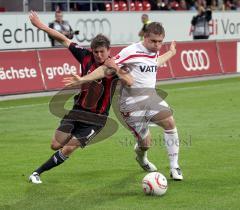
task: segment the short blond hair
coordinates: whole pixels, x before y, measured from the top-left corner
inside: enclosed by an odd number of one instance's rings
[[[144,36],[149,36],[150,34],[151,33],[159,35],[161,35],[165,36],[165,32],[164,28],[161,23],[157,22],[151,22],[153,23],[149,23],[146,27],[146,29],[144,33]]]

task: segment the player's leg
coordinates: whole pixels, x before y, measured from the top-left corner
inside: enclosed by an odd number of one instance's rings
[[[49,159],[33,172],[29,179],[32,183],[37,184],[42,183],[40,176],[43,172],[47,171],[55,167],[60,165],[65,162],[68,158],[80,145],[77,139],[71,139],[67,144],[53,154]]]
[[[61,148],[65,146],[63,145],[69,144],[73,144],[73,149],[75,145],[77,148],[77,146],[76,142],[71,140],[72,138],[72,132],[74,128],[75,124],[75,122],[70,120],[68,121],[64,119],[62,119],[59,126],[56,130],[53,138],[51,143],[51,147],[53,150],[57,150],[50,158],[32,173],[29,178],[29,181],[36,184],[42,183],[40,179],[40,175],[44,172],[53,168],[63,163],[68,157],[63,154]],[[79,142],[78,145],[79,147]]]
[[[72,136],[70,140],[68,140],[70,135],[66,135],[66,133],[56,131],[56,135],[55,136],[57,140],[58,144],[60,141],[60,145],[67,143],[59,150],[41,167],[36,171],[39,175],[43,172],[61,164],[79,147],[84,148],[89,142],[102,128],[101,126],[97,126],[83,123],[79,122],[75,122],[75,127],[72,131],[71,136]],[[66,140],[63,140],[65,136]]]
[[[61,148],[69,142],[69,141],[72,137],[72,131],[73,133],[75,126],[76,128],[76,121],[67,119],[66,120],[67,116],[65,116],[61,121],[59,126],[55,131],[54,135],[51,142],[51,149],[56,150],[60,149]]]
[[[48,161],[47,161],[41,166],[36,170],[35,170],[39,175],[46,171],[51,169],[61,164],[66,160],[68,159],[68,158],[72,153],[75,149],[76,150],[80,145],[77,139],[72,138],[67,144],[60,149],[58,150],[50,157]]]
[[[183,178],[183,176],[180,168],[178,163],[179,151],[179,138],[177,130],[174,119],[172,115],[169,116],[165,113],[166,118],[163,117],[163,113],[159,112],[158,114],[154,115],[155,116],[151,118],[151,121],[160,126],[164,129],[164,139],[165,143],[168,153],[170,164],[170,174],[173,179],[178,180],[182,180]]]
[[[149,130],[147,136],[143,139],[137,138],[137,143],[135,145],[134,149],[137,156],[136,155],[136,160],[139,164],[145,171],[152,172],[157,171],[157,169],[155,165],[148,160],[147,153],[148,150],[151,146],[151,136]]]
[[[145,113],[144,111],[138,111],[136,112],[128,112],[124,113],[124,112],[121,113],[124,120],[127,125],[134,136],[136,140],[136,144],[135,145],[134,150],[136,154],[136,160],[142,168],[146,171],[152,172],[157,170],[156,166],[149,161],[147,157],[147,151],[151,146],[151,137],[150,132],[148,128],[148,124],[145,119],[144,117]]]
[[[60,149],[51,156],[44,164],[34,171],[32,175],[28,179],[33,183],[37,184],[42,183],[40,179],[40,175],[44,172],[53,168],[63,163],[76,149],[80,147],[84,148],[88,143],[88,142],[103,128],[99,126],[89,125],[84,123],[76,122],[74,124],[74,129],[71,129],[71,133],[65,133],[61,131],[59,133],[59,128],[56,130],[54,140],[53,138],[52,144],[55,143],[54,148],[56,150],[59,145],[63,148]],[[69,140],[70,135],[71,136],[73,137]],[[62,147],[62,146],[65,142],[66,144]]]

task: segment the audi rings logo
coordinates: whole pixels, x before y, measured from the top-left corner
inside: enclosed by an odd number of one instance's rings
[[[201,50],[203,49],[199,50],[194,50],[182,51],[181,56],[181,61],[183,66],[186,71],[206,70],[208,69],[210,65],[210,61],[208,55],[205,50]]]
[[[96,35],[100,33],[105,35],[108,37],[110,37],[111,33],[111,24],[108,19],[104,19],[106,18],[102,19],[90,19],[82,20],[84,19],[79,19],[76,24],[76,30],[78,30],[81,32],[76,37],[79,42],[83,42],[85,41],[90,42]]]

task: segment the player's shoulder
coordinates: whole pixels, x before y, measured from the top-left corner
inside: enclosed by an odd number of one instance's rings
[[[124,48],[123,48],[121,52],[123,53],[132,54],[137,54],[135,53],[139,50],[140,46],[141,43],[139,41],[138,43],[134,43]]]
[[[137,49],[141,46],[141,42],[136,42],[138,43],[133,43],[130,45],[128,47],[129,50],[133,50]]]
[[[85,47],[82,46],[75,42],[71,42],[69,48],[72,47],[70,48],[80,49],[78,50],[83,50],[91,52],[90,50]]]
[[[92,51],[91,51],[88,49],[74,42],[71,42],[68,49],[72,52],[78,53],[86,55],[92,55]]]

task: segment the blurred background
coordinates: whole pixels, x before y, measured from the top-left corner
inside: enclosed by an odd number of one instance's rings
[[[240,10],[240,0],[199,0],[195,1],[191,0],[136,0],[120,0],[116,1],[112,0],[7,0],[0,0],[0,12],[11,11],[27,11],[31,10],[42,11],[53,11],[57,10],[68,11],[97,11],[95,10],[104,11],[135,11],[150,10],[154,11],[158,10],[173,11],[196,10],[199,5],[203,5],[205,7],[209,7],[213,10],[218,10],[222,11],[229,10]]]

